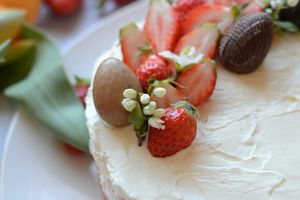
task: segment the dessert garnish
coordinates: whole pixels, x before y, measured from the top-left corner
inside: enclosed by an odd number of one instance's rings
[[[130,88],[124,90],[123,95],[122,106],[126,111],[130,112],[128,118],[129,123],[133,124],[134,130],[138,139],[139,146],[141,146],[143,142],[146,138],[149,126],[158,129],[164,129],[163,121],[160,118],[164,115],[165,111],[163,108],[158,108],[156,102],[150,100],[150,95],[146,93],[137,92],[135,89]],[[166,89],[159,87],[155,87],[150,94],[158,98],[162,98],[166,93]]]
[[[136,71],[136,75],[140,82],[142,86],[144,91],[147,91],[148,86],[151,79],[159,80],[163,80],[167,79],[172,76],[172,75],[175,70],[172,65],[167,65],[167,63],[162,59],[158,56],[154,55],[150,55],[145,61]]]
[[[102,62],[95,75],[93,86],[93,98],[95,107],[97,111],[101,116],[104,121],[111,125],[116,126],[124,126],[128,124],[128,113],[123,107],[121,103],[123,98],[123,91],[128,88],[131,88],[139,92],[143,91],[142,90],[141,86],[135,75],[126,64],[119,60],[115,58],[108,58]]]
[[[255,13],[241,18],[233,25],[232,29],[227,32],[221,39],[219,47],[219,55],[221,63],[228,69],[231,71],[242,74],[253,72],[262,63],[268,52],[271,46],[272,41],[273,29],[273,22],[271,18],[268,14],[264,13]]]
[[[86,107],[85,98],[87,94],[88,89],[90,85],[90,80],[84,79],[77,76],[75,77],[76,83],[75,88],[75,92],[77,96],[80,100],[82,105],[83,105],[84,109]]]
[[[212,95],[215,88],[217,77],[216,67],[216,63],[214,61],[210,60],[204,60],[204,61],[189,68],[181,73],[177,80],[178,84],[182,87],[179,87],[179,92],[180,92],[186,97],[185,100],[186,100],[195,106],[198,106],[205,101]]]
[[[223,33],[230,27],[234,20],[234,17],[232,12],[231,11],[230,7],[226,7],[221,5],[213,4],[202,4],[193,9],[187,16],[185,20],[182,23],[183,29],[185,34],[193,30],[201,25],[205,23],[216,23],[219,30]]]
[[[159,107],[165,108],[183,99],[184,99],[184,97],[182,93],[177,88],[181,86],[173,80],[171,79],[166,79],[168,80],[159,81],[155,81],[151,84],[150,85],[148,89],[148,93],[151,94],[151,99],[156,102]],[[165,89],[166,90],[166,94],[163,97],[159,98],[155,97],[152,93],[152,90],[157,87],[160,87]]]
[[[299,29],[300,27],[300,1],[298,0],[287,0],[287,2],[286,2],[288,6],[287,8],[284,8],[280,10],[279,19],[285,22],[291,22],[298,26]]]
[[[264,11],[270,15],[271,16],[275,26],[275,30],[277,33],[281,33],[284,31],[294,33],[299,32],[299,28],[295,25],[300,25],[300,5],[298,1],[299,0],[261,0],[259,1],[258,1],[264,9]]]
[[[196,53],[196,49],[197,48],[193,47],[186,46],[180,53],[180,55],[178,55],[172,52],[168,51],[164,51],[159,53],[159,55],[165,58],[170,60],[175,63],[177,72],[181,72],[186,68],[194,64],[201,62],[204,57],[204,55],[200,53],[200,54],[197,55]]]
[[[134,73],[136,70],[145,60],[153,51],[152,47],[146,38],[145,34],[135,23],[131,23],[126,26],[120,30],[119,38],[120,40],[122,54],[123,58],[123,62],[129,66],[132,70]]]
[[[196,136],[197,132],[197,122],[196,115],[197,111],[192,105],[184,101],[180,101],[172,106],[165,109],[165,114],[161,118],[164,125],[164,129],[160,129],[150,126],[149,130],[148,143],[148,148],[152,155],[156,157],[164,157],[173,155],[179,151],[184,149],[191,145]]]
[[[180,25],[175,11],[168,1],[164,0],[151,0],[150,2],[144,28],[144,31],[149,41],[152,45],[156,53],[167,50],[172,51],[174,48],[179,37],[180,31]]]

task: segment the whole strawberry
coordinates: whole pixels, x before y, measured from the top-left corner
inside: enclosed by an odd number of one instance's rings
[[[46,3],[49,7],[53,13],[62,16],[67,16],[72,14],[76,12],[81,8],[83,0],[45,0]]]
[[[169,67],[168,66],[160,57],[156,56],[152,55],[154,56],[150,56],[147,60],[146,58],[145,62],[137,69],[136,74],[137,78],[138,78],[142,86],[144,91],[147,91],[147,89],[150,79],[161,80],[163,80],[168,78],[173,75],[173,70]]]
[[[160,119],[163,121],[164,129],[158,129],[151,127],[149,129],[148,144],[148,148],[151,154],[155,157],[164,157],[173,155],[179,151],[184,149],[191,145],[197,133],[197,122],[194,116],[196,112],[195,108],[190,104],[183,101],[179,101],[175,107],[165,109],[165,115]]]

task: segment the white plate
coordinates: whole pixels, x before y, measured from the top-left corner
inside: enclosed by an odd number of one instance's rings
[[[84,200],[103,199],[98,186],[98,182],[93,161],[89,158],[85,156],[71,156],[64,152],[61,144],[53,137],[51,133],[34,119],[25,111],[22,109],[15,114],[6,142],[1,170],[0,195],[0,200]],[[141,0],[119,11],[95,26],[81,37],[78,43],[74,44],[64,55],[64,61],[67,68],[67,73],[70,78],[76,74],[85,77],[91,76],[91,72],[96,58],[102,54],[105,50],[110,48],[113,43],[118,37],[118,30],[126,24],[143,19],[145,15],[147,1]]]

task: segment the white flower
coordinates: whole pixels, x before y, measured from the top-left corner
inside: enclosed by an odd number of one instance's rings
[[[143,94],[140,98],[140,100],[142,104],[146,104],[150,102],[150,96],[147,94]]]
[[[131,99],[127,98],[126,98],[122,100],[122,105],[125,109],[126,110],[129,112],[132,112],[135,108],[137,104],[137,102]]]
[[[175,62],[175,63],[183,68],[191,65],[199,63],[204,57],[204,55],[202,54],[194,55],[196,54],[196,50],[195,47],[185,47],[180,54],[181,55],[177,55],[169,51],[163,51],[159,53],[159,55]]]
[[[158,87],[153,90],[153,94],[155,97],[162,98],[166,93],[166,89],[161,87]]]
[[[299,0],[287,0],[287,5],[290,7],[295,7],[297,5]]]
[[[283,7],[285,3],[285,0],[271,0],[270,4],[273,9],[278,9]]]
[[[137,93],[136,90],[132,89],[125,89],[123,93],[123,95],[125,98],[134,99],[137,97]]]
[[[148,106],[150,107],[150,109],[154,111],[155,110],[157,105],[156,102],[152,101],[151,101]]]
[[[153,117],[157,118],[161,118],[165,113],[165,110],[162,108],[160,108],[153,111]]]
[[[143,113],[146,115],[152,115],[155,109],[153,109],[148,106],[147,106],[143,108]]]
[[[148,122],[151,127],[159,129],[163,129],[166,127],[163,125],[164,121],[159,118],[152,117],[150,118],[149,118]]]

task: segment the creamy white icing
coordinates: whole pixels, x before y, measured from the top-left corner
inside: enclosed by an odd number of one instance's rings
[[[295,35],[287,35],[283,37],[274,39],[273,46],[262,66],[255,72],[248,75],[237,75],[229,72],[222,67],[218,67],[218,79],[216,89],[210,100],[199,107],[204,121],[199,123],[197,137],[190,147],[168,158],[153,158],[147,149],[146,144],[139,148],[132,127],[118,128],[111,128],[105,125],[95,110],[91,92],[88,93],[86,115],[91,138],[90,143],[90,148],[100,172],[100,177],[103,188],[109,199],[113,200],[123,198],[130,200],[194,200],[205,199],[222,200],[226,199],[235,200],[297,200],[300,196],[300,157],[298,153],[300,146],[300,37]],[[110,56],[121,58],[118,46],[98,60],[95,70],[102,60]]]

